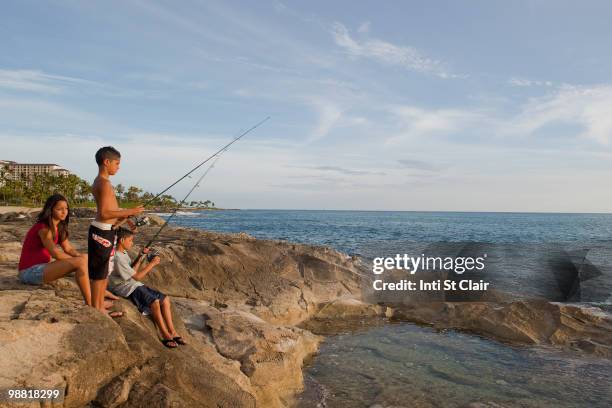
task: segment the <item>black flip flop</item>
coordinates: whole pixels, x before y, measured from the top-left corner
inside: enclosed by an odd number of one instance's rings
[[[173,337],[173,339],[177,344],[181,345],[185,345],[187,344],[183,339],[181,336],[176,336],[178,337]]]
[[[177,348],[178,346],[174,340],[172,339],[162,339],[161,341],[164,345],[165,347],[170,348]],[[174,345],[170,345],[169,343],[174,343]]]

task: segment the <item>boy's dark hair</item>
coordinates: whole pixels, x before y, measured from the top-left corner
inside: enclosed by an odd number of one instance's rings
[[[119,159],[121,156],[120,152],[111,146],[106,146],[101,148],[96,152],[95,157],[96,162],[99,166],[103,164],[104,160],[108,159],[111,160],[115,159]]]
[[[120,240],[134,235],[134,231],[133,233],[131,230],[124,228],[119,228],[117,231],[117,241],[119,242]]]

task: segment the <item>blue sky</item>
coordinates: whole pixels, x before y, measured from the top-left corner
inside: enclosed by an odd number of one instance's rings
[[[180,1],[4,1],[0,7],[0,159],[56,162],[90,180],[97,171],[92,157],[97,147],[111,143],[123,153],[123,165],[114,182],[140,185],[155,193],[231,138],[268,115],[273,118],[230,150],[217,164],[193,198],[210,199],[224,207],[263,208],[494,211],[610,212],[612,207],[612,114],[612,29],[609,23],[612,4],[604,1],[539,1],[388,2],[318,1]],[[178,198],[191,186],[184,184],[171,192]]]

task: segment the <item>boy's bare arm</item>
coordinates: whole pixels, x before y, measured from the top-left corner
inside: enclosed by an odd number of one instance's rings
[[[119,218],[125,218],[142,213],[144,211],[144,207],[140,206],[130,209],[122,209],[118,207],[116,197],[109,181],[102,179],[97,181],[94,190],[94,194],[97,204],[97,220],[104,223],[115,224]]]
[[[137,272],[131,277],[134,279],[139,281],[143,279],[155,266],[159,264],[161,260],[159,256],[155,256],[142,270],[137,270]]]

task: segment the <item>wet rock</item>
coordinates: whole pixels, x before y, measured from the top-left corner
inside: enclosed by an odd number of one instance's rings
[[[316,313],[315,318],[323,319],[338,318],[336,319],[361,317],[387,317],[392,314],[391,309],[385,306],[375,305],[363,302],[358,299],[350,297],[344,297],[325,304],[321,306],[320,310]]]
[[[147,216],[149,220],[149,224],[152,226],[160,226],[164,224],[165,222],[164,218],[158,215],[150,213],[147,213],[146,216]]]
[[[486,302],[428,303],[395,309],[392,318],[426,324],[430,324],[440,328],[454,328],[483,334],[504,341],[531,344],[551,344],[577,349],[607,357],[612,357],[612,316],[601,309],[584,305],[556,303],[538,299],[528,299],[513,302],[503,303]]]
[[[33,217],[29,214],[31,213],[23,212],[9,212],[4,214],[0,214],[0,222],[21,222],[30,221]]]
[[[94,208],[80,207],[73,207],[75,208],[71,208],[71,217],[80,218],[84,218],[88,219],[95,218],[96,214],[96,209]]]

